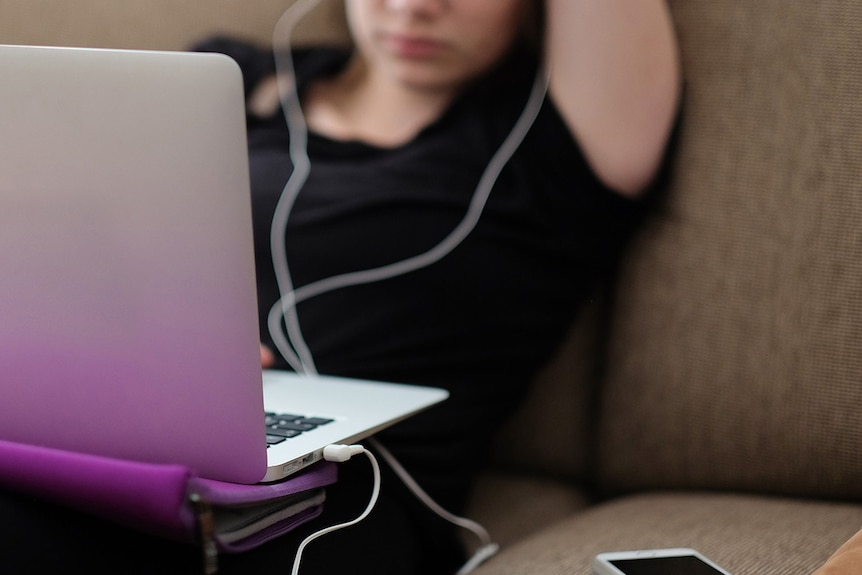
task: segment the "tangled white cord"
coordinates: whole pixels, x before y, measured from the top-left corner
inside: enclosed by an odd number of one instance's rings
[[[375,456],[361,445],[332,445],[326,447],[324,451],[324,458],[330,461],[342,462],[359,453],[366,455],[371,463],[374,475],[374,482],[371,497],[364,511],[353,520],[322,529],[308,536],[300,543],[295,556],[291,575],[298,575],[303,553],[308,544],[325,535],[357,524],[366,518],[372,511],[378,499],[381,487],[381,474],[379,464]]]
[[[489,162],[479,181],[463,218],[455,228],[435,246],[425,252],[398,262],[374,268],[336,275],[298,288],[294,287],[286,255],[286,233],[288,220],[294,204],[309,175],[311,166],[307,151],[308,130],[299,98],[290,46],[293,29],[321,0],[298,0],[282,16],[275,28],[273,46],[286,45],[284,49],[275,51],[276,71],[282,106],[290,136],[289,156],[294,167],[275,208],[270,233],[273,266],[280,296],[270,309],[267,319],[268,330],[278,351],[295,371],[311,375],[317,374],[313,356],[303,337],[296,309],[298,303],[337,289],[390,279],[434,264],[454,250],[476,227],[498,177],[531,128],[547,94],[549,79],[546,68],[540,67],[526,104],[511,131]],[[387,449],[372,439],[377,450],[411,491],[437,515],[459,527],[470,530],[479,538],[479,547],[472,557],[458,570],[458,575],[467,575],[500,550],[484,527],[474,521],[451,514],[430,498]],[[309,536],[299,545],[291,574],[298,575],[303,552],[308,544],[326,534],[357,524],[366,518],[377,502],[381,486],[380,467],[373,454],[361,446],[329,446],[329,460],[344,461],[354,454],[363,453],[370,459],[374,472],[374,485],[369,503],[363,513],[354,520],[323,529]]]
[[[477,522],[453,514],[444,509],[430,497],[385,447],[373,438],[369,441],[399,477],[421,502],[443,519],[459,527],[473,532],[479,540],[480,546],[458,571],[456,575],[467,575],[498,552],[500,547],[493,542],[487,530]],[[380,466],[374,454],[361,445],[329,445],[324,450],[324,460],[335,462],[343,462],[360,453],[368,457],[373,469],[373,485],[371,497],[364,511],[353,520],[321,529],[305,538],[300,544],[296,553],[291,574],[298,575],[304,551],[308,544],[325,535],[360,523],[371,513],[379,497],[382,482]]]
[[[290,135],[289,153],[294,169],[281,194],[274,213],[270,233],[272,257],[280,298],[270,309],[267,320],[267,326],[274,344],[281,355],[296,372],[314,375],[317,371],[312,354],[303,336],[296,309],[298,303],[338,289],[385,280],[427,267],[439,261],[464,241],[476,226],[498,177],[531,128],[547,94],[549,77],[545,68],[540,66],[526,104],[511,131],[488,163],[476,187],[464,217],[454,229],[436,245],[425,252],[388,265],[337,275],[319,280],[296,289],[293,285],[286,254],[286,235],[287,223],[295,201],[307,178],[311,168],[307,150],[308,131],[298,94],[294,67],[290,47],[293,29],[321,0],[300,0],[287,10],[276,25],[273,46],[285,45],[284,49],[275,51],[276,70],[283,108]]]
[[[467,575],[493,556],[499,551],[499,545],[493,541],[488,531],[480,524],[470,519],[457,516],[444,509],[428,495],[387,449],[375,439],[371,438],[369,442],[411,491],[421,501],[436,514],[445,520],[457,526],[468,530],[475,534],[479,541],[479,547],[463,566],[459,570],[456,575]]]

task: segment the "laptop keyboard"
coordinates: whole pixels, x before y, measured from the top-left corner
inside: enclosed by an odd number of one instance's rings
[[[265,415],[266,434],[267,446],[276,445],[299,435],[313,430],[322,425],[330,423],[333,419],[317,417],[309,417],[291,414],[282,414],[267,412]]]

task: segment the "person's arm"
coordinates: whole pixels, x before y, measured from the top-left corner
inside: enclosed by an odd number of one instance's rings
[[[670,14],[664,0],[547,0],[547,53],[551,76],[550,90],[551,96],[580,145],[597,176],[610,188],[629,196],[637,195],[650,183],[660,164],[679,105],[681,79],[676,39]]]

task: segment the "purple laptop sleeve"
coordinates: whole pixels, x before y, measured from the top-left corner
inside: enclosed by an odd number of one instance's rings
[[[221,551],[238,552],[250,549],[291,530],[322,513],[325,486],[337,480],[336,463],[320,462],[278,483],[250,485],[228,483],[200,478],[184,466],[134,462],[22,444],[0,440],[0,488],[12,490],[77,509],[155,535],[186,542],[200,541],[202,532]]]

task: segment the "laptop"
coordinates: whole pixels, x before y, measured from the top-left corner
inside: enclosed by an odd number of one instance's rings
[[[446,391],[433,388],[261,370],[242,77],[237,65],[226,56],[213,54],[12,46],[0,47],[0,439],[145,462],[184,464],[208,478],[239,483],[275,482],[320,459],[326,444],[354,442],[446,399]]]

